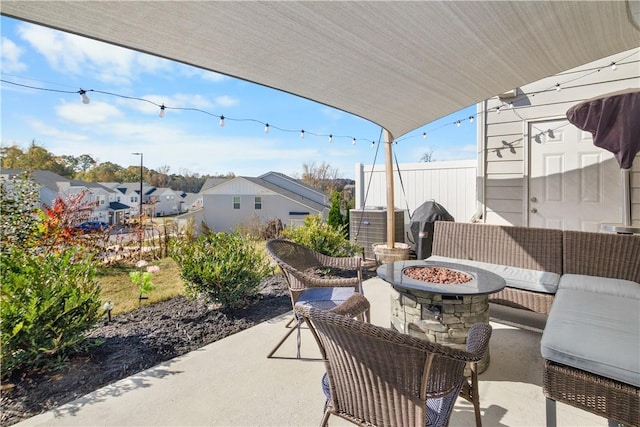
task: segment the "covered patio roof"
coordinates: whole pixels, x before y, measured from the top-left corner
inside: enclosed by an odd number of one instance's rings
[[[4,0],[0,9],[2,14],[177,61],[281,90],[343,110],[376,123],[397,137],[459,109],[533,81],[638,46],[640,40],[639,1],[524,1],[326,2],[96,1],[25,1]]]

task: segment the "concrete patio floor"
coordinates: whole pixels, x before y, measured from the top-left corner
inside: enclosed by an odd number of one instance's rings
[[[288,340],[270,360],[265,357],[283,334],[290,315],[281,316],[105,387],[56,409],[21,422],[18,426],[316,426],[321,422],[324,399],[320,386],[320,379],[324,371],[315,342],[307,330],[302,330],[302,360],[295,360],[295,334]],[[490,345],[491,365],[479,378],[482,419],[484,427],[503,426],[545,426],[545,400],[541,389],[543,361],[540,356],[539,344],[546,317],[491,304],[493,333]],[[382,279],[374,278],[365,282],[364,291],[372,306],[372,323],[389,326],[389,287]],[[607,420],[560,403],[557,408],[559,426],[607,426]],[[449,426],[475,426],[473,407],[467,402],[458,398]],[[332,426],[351,425],[333,416],[329,421]]]

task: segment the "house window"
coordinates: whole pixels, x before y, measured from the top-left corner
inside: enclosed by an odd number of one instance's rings
[[[254,209],[258,210],[262,209],[262,199],[260,196],[256,196],[254,199]]]
[[[233,209],[240,209],[240,196],[233,196]]]
[[[131,196],[131,203],[136,203],[138,200],[137,196]]]

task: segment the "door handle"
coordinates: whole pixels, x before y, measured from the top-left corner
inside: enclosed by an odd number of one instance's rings
[[[532,213],[537,213],[537,209],[535,208],[531,208],[530,211]]]

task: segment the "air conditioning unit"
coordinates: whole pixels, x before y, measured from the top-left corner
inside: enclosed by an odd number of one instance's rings
[[[363,209],[350,209],[350,241],[364,247],[364,254],[366,259],[375,259],[372,246],[373,243],[387,242],[387,210],[382,208],[367,208]],[[395,242],[405,242],[404,210],[395,209]]]

